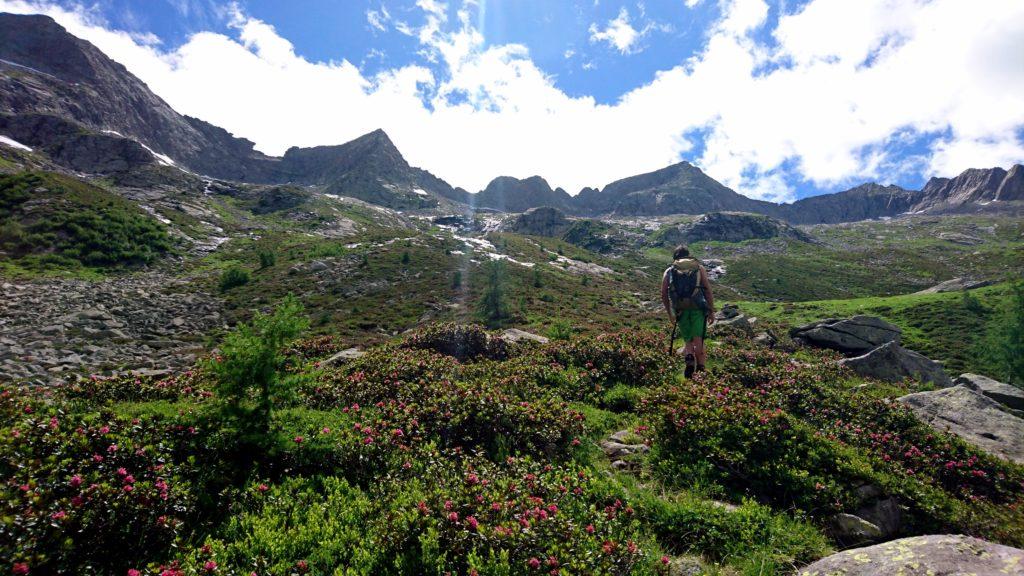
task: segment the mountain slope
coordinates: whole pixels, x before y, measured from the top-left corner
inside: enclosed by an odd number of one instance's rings
[[[476,206],[490,208],[508,212],[524,212],[532,208],[545,206],[573,212],[574,198],[561,188],[552,189],[545,179],[539,176],[534,176],[524,179],[519,179],[507,176],[501,176],[492,180],[484,190],[475,195],[472,199]]]
[[[915,210],[956,210],[979,205],[987,205],[992,202],[1024,201],[1024,166],[1017,164],[1008,171],[1001,168],[981,169],[968,169],[952,179],[944,178],[931,178],[922,190],[920,198],[914,207]]]
[[[680,163],[652,172],[622,179],[607,185],[600,191],[585,189],[574,199],[579,212],[594,215],[606,214],[629,215],[698,214],[714,211],[740,211],[774,215],[778,212],[778,205],[745,197],[716,181],[688,162]]]
[[[75,37],[47,16],[0,14],[0,112],[8,116],[7,123],[23,126],[32,122],[21,117],[39,118],[40,114],[80,125],[79,131],[131,139],[182,167],[214,178],[267,184],[296,183],[324,186],[330,193],[355,197],[394,208],[418,208],[436,205],[438,197],[465,202],[466,194],[427,172],[410,167],[382,130],[338,146],[323,146],[309,149],[291,148],[284,158],[271,157],[254,150],[254,144],[198,119],[179,114],[122,65],[112,60],[90,43]],[[36,130],[33,144],[47,151],[59,143],[47,138],[61,136],[61,148],[68,134]],[[71,165],[74,169],[88,171],[85,165]]]
[[[781,206],[780,216],[794,224],[817,224],[847,222],[895,216],[909,211],[919,197],[919,192],[904,189],[894,185],[884,186],[873,183],[867,183],[845,191],[806,198],[788,205]]]
[[[324,186],[324,192],[354,197],[395,208],[423,208],[437,205],[435,195],[458,201],[464,201],[465,193],[452,187],[442,180],[425,171],[411,167],[384,131],[377,130],[347,143],[339,145],[288,149],[280,162],[284,178],[293,183]]]

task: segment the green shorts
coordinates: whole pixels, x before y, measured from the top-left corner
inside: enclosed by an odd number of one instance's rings
[[[688,342],[695,338],[704,338],[705,334],[705,326],[706,318],[704,314],[701,310],[693,309],[688,309],[681,312],[678,318],[677,332],[684,342]]]

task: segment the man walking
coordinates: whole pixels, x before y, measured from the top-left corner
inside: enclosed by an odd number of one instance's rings
[[[689,379],[694,373],[705,370],[706,354],[704,343],[707,327],[715,321],[715,311],[712,291],[706,270],[696,258],[691,257],[688,248],[684,245],[680,245],[673,251],[673,264],[667,268],[663,276],[661,290],[663,304],[674,324],[673,336],[677,329],[685,343],[685,376]]]

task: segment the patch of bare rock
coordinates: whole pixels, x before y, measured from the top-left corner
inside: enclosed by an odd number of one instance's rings
[[[894,382],[909,378],[945,387],[953,384],[940,363],[900,345],[901,329],[879,318],[868,316],[856,316],[847,319],[828,319],[793,328],[789,333],[795,343],[810,346],[835,350],[847,356],[841,363],[860,375],[885,381]]]
[[[868,547],[847,550],[824,558],[806,567],[799,572],[800,576],[873,576],[1004,575],[1019,576],[1024,575],[1024,550],[1001,545],[962,535],[926,535],[895,540]]]
[[[915,393],[898,398],[901,402],[913,411],[918,418],[937,429],[957,435],[965,441],[991,453],[1020,464],[1024,464],[1024,420],[1013,407],[1024,401],[1024,392],[1002,383],[976,375],[966,374],[957,379],[957,385],[933,391]]]
[[[69,374],[110,374],[125,371],[138,371],[145,374],[158,374],[192,365],[202,352],[204,334],[223,325],[221,301],[214,296],[200,292],[191,283],[157,272],[96,281],[53,279],[25,282],[5,282],[0,285],[0,381],[20,381],[35,384],[61,383]]]

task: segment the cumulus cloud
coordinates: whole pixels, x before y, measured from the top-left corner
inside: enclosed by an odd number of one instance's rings
[[[597,24],[591,24],[589,30],[591,42],[605,42],[624,54],[630,54],[640,36],[640,32],[633,28],[629,21],[629,15],[627,9],[623,7],[616,18],[608,22],[604,29],[599,29]]]
[[[775,28],[767,31],[769,5],[763,0],[718,0],[723,14],[709,29],[701,51],[609,104],[567,95],[531,58],[525,45],[489,45],[473,23],[474,3],[449,5],[438,0],[418,0],[418,13],[389,20],[390,28],[418,39],[425,62],[366,75],[350,62],[310,62],[271,26],[235,8],[227,13],[233,34],[198,33],[173,51],[110,28],[88,10],[66,10],[42,1],[0,0],[0,10],[49,13],[74,34],[90,41],[132,71],[180,112],[199,117],[255,141],[261,151],[278,155],[289,147],[340,143],[377,128],[385,129],[410,161],[459,186],[478,191],[495,175],[542,176],[572,192],[688,158],[725,184],[753,197],[790,200],[802,181],[829,188],[869,179],[888,181],[902,175],[952,175],[968,167],[1006,165],[1024,160],[1024,4],[1016,0],[865,0],[811,0],[797,12],[782,12]],[[598,39],[621,51],[637,45],[626,33],[618,43],[611,37]],[[908,140],[926,143],[908,157]]]

